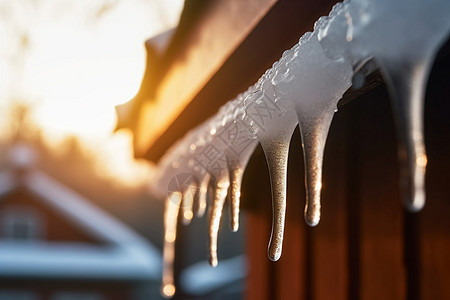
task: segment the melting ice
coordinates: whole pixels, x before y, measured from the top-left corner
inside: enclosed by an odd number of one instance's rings
[[[288,151],[292,134],[296,126],[300,127],[305,165],[306,190],[305,221],[312,226],[319,224],[320,216],[323,154],[328,133],[337,105],[343,94],[352,84],[361,85],[366,75],[375,69],[366,62],[374,62],[381,72],[389,88],[397,127],[399,160],[402,170],[400,179],[406,208],[411,211],[421,210],[425,202],[424,180],[427,160],[423,140],[423,101],[427,78],[436,53],[450,32],[450,0],[373,0],[358,0],[341,2],[334,6],[328,17],[321,17],[316,23],[313,32],[306,33],[292,49],[286,51],[278,62],[264,74],[256,84],[226,104],[218,113],[203,124],[190,132],[170,149],[159,164],[159,172],[153,190],[166,199],[163,284],[162,293],[170,298],[175,292],[173,277],[174,244],[179,210],[183,221],[187,225],[194,216],[202,217],[206,209],[207,193],[211,200],[209,212],[209,262],[214,266],[218,264],[217,247],[218,232],[225,200],[229,198],[231,213],[231,230],[236,231],[239,225],[239,202],[242,177],[247,164],[257,144],[261,144],[266,157],[271,180],[273,213],[272,230],[268,251],[269,258],[275,261],[279,259],[282,251],[286,205],[286,182]]]

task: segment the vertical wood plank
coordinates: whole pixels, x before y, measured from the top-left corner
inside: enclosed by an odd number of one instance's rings
[[[287,193],[287,210],[285,232],[285,237],[282,256],[278,263],[278,272],[282,274],[282,280],[278,284],[277,293],[278,299],[294,299],[299,300],[308,299],[308,292],[311,288],[307,283],[308,275],[308,247],[306,239],[306,231],[307,227],[303,218],[303,209],[305,201],[304,174],[303,159],[300,135],[298,128],[296,128],[291,141],[288,164]]]
[[[361,165],[362,169],[361,176],[361,226],[360,230],[361,252],[361,299],[405,299],[405,273],[403,255],[403,217],[398,188],[398,170],[397,166],[395,129],[391,118],[385,116],[391,116],[388,96],[384,87],[380,87],[367,93],[359,99],[363,107],[361,113],[361,130],[363,134],[361,138]]]
[[[404,259],[406,275],[406,300],[419,300],[421,292],[421,252],[419,228],[419,213],[412,213],[404,210]]]
[[[449,74],[450,66],[450,40],[440,53],[446,52],[447,56],[441,58],[434,67],[430,77],[425,105],[425,132],[428,160],[426,179],[426,204],[423,211],[419,213],[421,254],[421,293],[422,299],[450,299],[450,195],[450,119],[449,115],[450,107],[450,78]]]
[[[312,299],[348,299],[348,295],[347,284],[348,280],[347,257],[347,215],[346,208],[347,194],[346,184],[347,180],[346,171],[346,161],[345,156],[347,146],[345,142],[346,128],[345,120],[347,116],[345,111],[339,111],[335,116],[329,134],[326,146],[324,160],[322,199],[322,215],[321,220],[318,226],[310,229],[312,246],[313,257],[307,257],[307,259],[313,259],[313,274],[307,274],[314,276],[312,282],[313,286]]]
[[[303,220],[303,206],[305,201],[304,192],[304,185],[303,160],[299,132],[297,127],[291,143],[288,163],[287,194],[287,211],[285,229],[285,236],[283,246],[283,252],[279,261],[275,263],[280,280],[277,285],[277,299],[293,299],[300,300],[307,299],[306,292],[309,288],[306,281],[307,252],[306,237],[306,226]]]
[[[264,215],[252,212],[247,212],[246,214],[247,222],[246,247],[247,253],[248,269],[247,286],[245,298],[251,300],[270,300],[269,296],[273,287],[269,280],[270,278],[270,268],[269,261],[266,250],[267,244],[267,235],[263,233],[268,231],[267,221]]]
[[[346,162],[346,189],[347,233],[347,245],[348,249],[347,254],[348,280],[347,284],[349,300],[360,300],[360,276],[361,272],[360,245],[360,229],[361,219],[360,214],[361,200],[361,157],[360,153],[361,141],[360,117],[361,105],[359,101],[353,101],[343,110],[346,115],[346,133],[345,144],[346,154],[344,155]]]
[[[245,294],[245,299],[252,300],[273,300],[276,293],[276,274],[274,274],[274,267],[268,258],[267,253],[267,247],[270,235],[271,223],[271,202],[270,181],[262,148],[258,147],[250,160],[247,168],[244,174],[241,197],[241,205],[246,216],[246,231],[245,246],[247,257],[248,267],[247,286]]]
[[[283,253],[279,261],[274,263],[278,277],[277,284],[276,299],[293,299],[298,300],[305,299],[304,295],[307,288],[305,284],[305,261],[304,232],[305,230],[304,225],[299,222],[299,215],[295,216],[291,213],[288,213],[286,224],[285,238],[283,248]]]

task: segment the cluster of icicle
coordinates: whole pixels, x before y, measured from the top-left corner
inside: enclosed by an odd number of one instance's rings
[[[350,0],[335,5],[328,17],[322,17],[316,22],[313,32],[307,32],[292,49],[285,51],[282,57],[261,77],[257,83],[228,103],[212,118],[190,132],[169,150],[160,163],[153,189],[166,199],[164,222],[165,227],[164,262],[162,294],[170,298],[175,292],[173,273],[174,248],[178,215],[187,224],[195,215],[200,217],[204,214],[209,198],[209,248],[211,265],[217,265],[217,239],[224,202],[228,197],[231,210],[231,229],[237,232],[239,224],[239,204],[241,180],[247,163],[257,144],[261,144],[267,160],[272,188],[272,203],[273,209],[272,230],[268,251],[269,258],[274,261],[279,260],[282,250],[286,203],[286,181],[288,152],[291,136],[296,126],[300,127],[305,165],[307,199],[304,214],[306,222],[311,226],[318,225],[320,218],[320,200],[323,154],[328,131],[339,101],[344,93],[352,84],[359,85],[373,68],[368,66],[367,61],[375,62],[388,86],[392,101],[398,134],[399,160],[401,167],[401,183],[405,207],[411,211],[418,211],[423,207],[425,200],[424,183],[427,160],[423,140],[423,101],[428,75],[436,54],[450,32],[450,0]]]

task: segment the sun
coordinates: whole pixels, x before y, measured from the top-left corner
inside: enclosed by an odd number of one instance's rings
[[[101,151],[111,151],[115,155],[125,157],[131,162],[131,150],[119,143],[128,143],[123,133],[117,136],[110,135],[116,123],[115,106],[131,99],[138,91],[145,68],[145,40],[158,33],[176,25],[182,6],[182,0],[163,1],[129,0],[116,1],[106,0],[64,0],[8,1],[0,0],[0,40],[10,42],[0,44],[0,107],[7,107],[9,102],[18,99],[33,106],[30,115],[33,122],[39,125],[48,140],[56,142],[67,135],[75,135],[95,149],[101,145]],[[117,168],[122,174],[126,167],[123,158],[111,161],[122,161]]]

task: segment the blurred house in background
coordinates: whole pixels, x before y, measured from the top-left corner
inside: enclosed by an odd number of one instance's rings
[[[36,154],[31,146],[15,145],[9,150],[8,165],[0,173],[0,300],[88,300],[159,299],[159,287],[161,268],[161,253],[154,246],[120,221],[113,217],[67,186],[40,170],[35,162]]]

